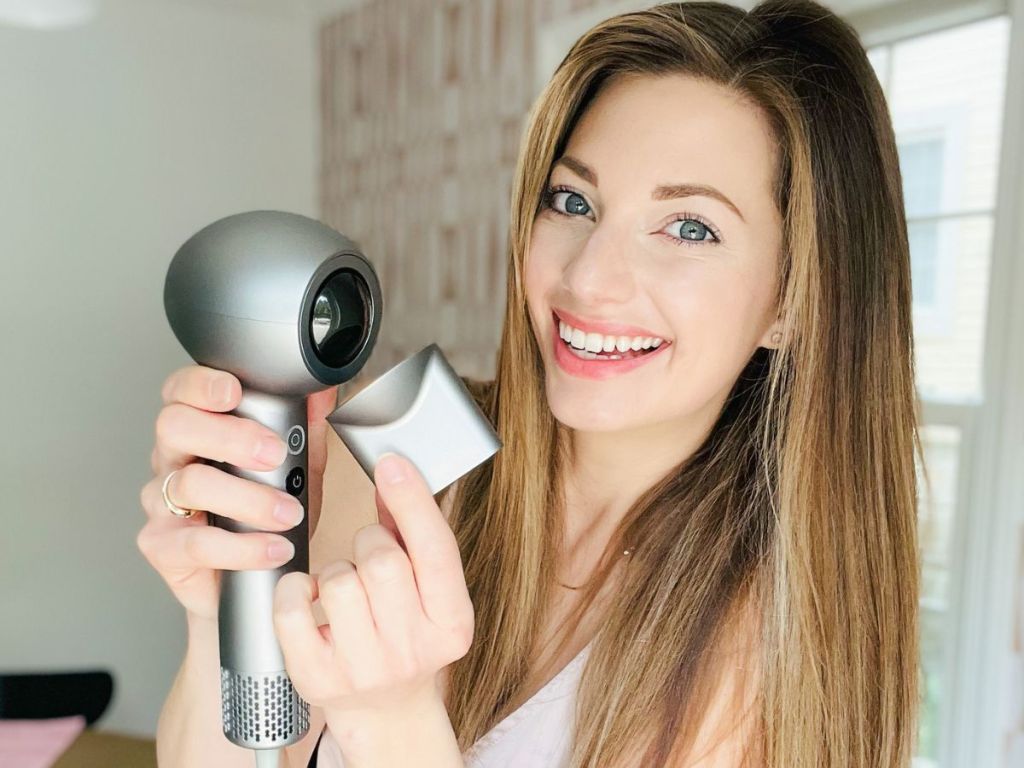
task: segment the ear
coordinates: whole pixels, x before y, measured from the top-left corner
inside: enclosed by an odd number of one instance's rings
[[[759,341],[758,346],[770,349],[775,349],[779,347],[781,342],[783,331],[783,318],[778,317],[767,329]]]

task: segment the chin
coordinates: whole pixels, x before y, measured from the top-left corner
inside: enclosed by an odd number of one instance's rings
[[[573,430],[592,432],[613,432],[629,430],[643,425],[643,420],[638,418],[635,410],[622,409],[621,399],[609,397],[582,399],[567,391],[557,392],[558,387],[552,387],[550,381],[546,388],[547,404],[554,418],[562,425]]]

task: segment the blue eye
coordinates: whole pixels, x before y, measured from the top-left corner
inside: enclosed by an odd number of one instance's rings
[[[721,242],[721,237],[711,224],[695,214],[683,213],[667,226],[682,224],[678,236],[662,230],[675,245],[698,246],[704,244],[717,244]],[[589,214],[590,208],[583,196],[571,189],[559,186],[546,189],[542,196],[542,208],[549,209],[557,215],[570,217]],[[560,198],[564,201],[564,209],[554,202]]]
[[[546,196],[546,206],[552,208],[555,212],[567,215],[585,214],[589,211],[589,207],[583,197],[577,193],[570,190],[554,188],[547,190]],[[564,198],[565,206],[565,210],[562,210],[553,205],[554,201],[556,197],[563,194],[568,196]]]
[[[682,224],[678,236],[669,235],[676,239],[687,243],[718,242],[718,238],[709,226],[693,216],[687,215],[687,217],[677,219],[669,225]]]

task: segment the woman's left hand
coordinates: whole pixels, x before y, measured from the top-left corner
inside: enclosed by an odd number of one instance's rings
[[[289,675],[298,693],[311,704],[325,708],[329,725],[344,718],[365,723],[367,716],[377,720],[441,702],[439,672],[469,651],[474,632],[474,615],[456,539],[421,474],[408,459],[389,453],[378,462],[373,473],[382,521],[359,529],[353,539],[354,562],[344,559],[327,567],[315,578],[299,571],[281,577],[275,589],[273,621]],[[312,607],[318,598],[330,624],[318,626]]]

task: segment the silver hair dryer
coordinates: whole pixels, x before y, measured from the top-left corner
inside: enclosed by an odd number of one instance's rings
[[[285,490],[307,507],[307,395],[353,378],[365,364],[375,344],[382,315],[382,297],[376,273],[355,243],[322,223],[296,214],[274,211],[255,211],[228,216],[205,227],[186,241],[172,258],[164,288],[165,312],[175,335],[196,363],[232,373],[242,382],[243,396],[234,414],[257,421],[281,435],[290,453],[280,468],[267,472],[250,471],[219,462],[207,462],[234,475]],[[289,571],[308,571],[308,517],[284,534],[295,546],[295,557],[283,566],[270,570],[222,571],[219,605],[219,628],[223,729],[226,738],[240,746],[257,750],[257,764],[274,764],[279,749],[302,738],[309,730],[309,706],[293,689],[272,624],[273,592],[278,579]],[[248,532],[258,529],[212,514],[209,523],[229,531]]]

